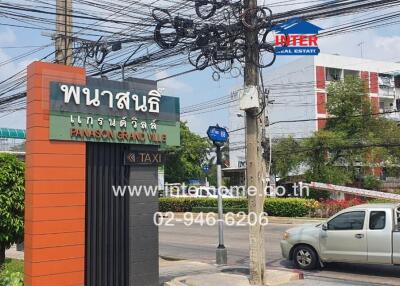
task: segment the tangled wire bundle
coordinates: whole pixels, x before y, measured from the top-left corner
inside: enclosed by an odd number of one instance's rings
[[[260,61],[255,63],[260,68],[264,68],[272,65],[276,58],[275,50],[272,44],[268,43],[267,37],[271,30],[272,11],[266,7],[258,7],[254,9],[245,9],[241,2],[232,3],[228,0],[216,1],[218,0],[195,0],[195,7],[197,16],[205,21],[218,14],[218,12],[223,8],[222,14],[224,18],[224,24],[216,24],[206,22],[199,24],[190,19],[183,18],[178,16],[172,17],[168,10],[157,8],[153,9],[152,16],[157,22],[154,33],[154,38],[157,44],[163,49],[171,49],[182,43],[187,46],[188,58],[189,63],[199,70],[203,70],[208,67],[212,67],[214,71],[213,76],[214,81],[220,79],[220,73],[228,73],[233,77],[237,77],[241,75],[241,64],[245,62],[245,58],[246,52],[250,45],[258,45],[260,52]],[[253,43],[246,42],[244,33],[249,30],[257,30],[259,34],[258,40]]]

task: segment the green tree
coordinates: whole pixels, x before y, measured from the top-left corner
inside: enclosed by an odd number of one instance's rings
[[[23,241],[24,225],[24,163],[15,156],[8,154],[0,154],[0,266],[5,262],[5,250],[10,247],[14,243],[19,243]]]
[[[289,137],[278,140],[274,147],[273,169],[278,176],[285,177],[291,172],[297,172],[304,169],[304,180],[344,185],[356,183],[359,178],[358,168],[362,169],[362,175],[369,175],[372,166],[377,163],[384,163],[395,171],[400,162],[400,149],[394,143],[392,148],[384,143],[400,142],[400,130],[395,122],[373,114],[371,102],[368,93],[368,88],[362,79],[355,77],[348,77],[343,81],[335,82],[327,87],[327,110],[329,115],[325,129],[314,133],[310,138],[298,140]]]
[[[274,174],[278,174],[280,178],[284,179],[288,177],[292,172],[296,173],[299,172],[301,160],[300,142],[296,140],[291,136],[287,138],[283,138],[277,141],[277,143],[273,147],[273,153],[271,170]]]
[[[170,148],[167,152],[167,160],[165,170],[165,181],[171,183],[185,182],[190,179],[198,179],[204,177],[202,166],[204,162],[206,162],[210,151],[211,145],[208,139],[191,132],[186,122],[181,122],[180,134],[181,142],[181,146]]]
[[[210,148],[210,153],[213,153],[213,155],[209,157],[206,163],[209,167],[209,171],[207,175],[208,181],[211,187],[212,186],[217,186],[217,168],[216,163],[217,159],[216,152],[216,147],[212,144],[214,143],[210,142],[211,150]],[[229,167],[229,142],[224,144],[225,145],[221,147],[222,163],[222,168]],[[228,186],[230,182],[226,181],[228,182],[223,181],[222,183],[224,186]],[[202,175],[206,177],[206,174]]]
[[[348,138],[365,138],[373,125],[374,116],[372,114],[372,107],[367,88],[364,81],[359,78],[350,76],[341,81],[335,82],[329,85],[327,89],[327,95],[328,99],[326,107],[329,115],[331,116],[327,122],[325,130],[337,132],[342,132]]]

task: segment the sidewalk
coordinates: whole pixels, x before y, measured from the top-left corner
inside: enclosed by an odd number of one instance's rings
[[[234,274],[218,273],[213,274],[201,274],[189,276],[185,276],[176,278],[171,281],[164,284],[164,286],[229,286],[250,286],[249,280],[247,276]],[[289,285],[295,281],[303,279],[302,274],[291,272],[276,270],[266,270],[267,278],[267,282],[266,286],[270,286]]]
[[[249,285],[247,276],[242,275],[222,273],[220,271],[228,272],[229,267],[220,267],[216,265],[210,264],[187,260],[168,260],[160,258],[159,263],[159,277],[160,285],[173,286],[184,286],[188,285],[193,286],[247,286]],[[267,274],[270,278],[271,286],[282,285],[291,281],[297,280],[301,278],[299,274],[290,271],[268,270]],[[17,251],[15,245],[6,251],[6,257],[9,258],[24,260],[24,252]]]
[[[186,260],[173,261],[167,260],[160,258],[159,263],[159,268],[160,286],[167,282],[172,280],[177,277],[192,275],[201,274],[211,274],[219,272],[217,266],[199,262]]]
[[[229,267],[220,267],[213,265],[188,260],[174,261],[167,261],[160,258],[160,283],[165,283],[164,286],[250,286],[247,275],[229,274]],[[267,270],[268,284],[270,286],[284,285],[303,278],[303,274],[299,272],[293,271]]]

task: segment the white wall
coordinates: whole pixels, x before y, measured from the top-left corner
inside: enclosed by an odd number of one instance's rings
[[[229,131],[233,131],[235,130],[242,129],[242,130],[231,132],[229,141],[230,143],[230,167],[233,168],[244,167],[239,164],[240,160],[241,162],[245,161],[245,149],[243,148],[245,145],[245,129],[244,131],[245,123],[245,113],[239,109],[239,98],[238,94],[234,92],[231,96],[232,101],[229,106]],[[234,150],[239,148],[239,150]]]
[[[400,63],[379,61],[371,60],[362,58],[346,57],[337,55],[325,54],[321,54],[315,58],[316,65],[321,66],[352,70],[365,71],[381,73],[390,73],[400,71]]]
[[[270,99],[275,101],[269,108],[269,120],[271,124],[278,121],[289,121],[307,119],[316,119],[315,73],[314,57],[302,57],[300,59],[280,67],[274,70],[265,71],[264,81],[265,87],[270,90]],[[296,138],[301,138],[309,136],[316,130],[316,121],[303,122],[281,123],[272,125],[267,131],[271,133],[273,138],[286,137],[290,135]]]

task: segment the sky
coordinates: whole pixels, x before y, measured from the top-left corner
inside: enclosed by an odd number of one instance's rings
[[[361,57],[361,48],[359,44],[363,41],[363,57],[370,59],[396,62],[400,62],[400,24],[371,30],[360,31],[327,38],[320,38],[319,43],[321,52],[328,54],[339,54],[344,56]],[[192,105],[224,96],[243,85],[243,78],[222,78],[217,82],[212,79],[212,72],[209,68],[203,71],[195,72],[160,82],[159,86],[165,88],[165,94],[179,97],[181,101],[181,107]],[[40,58],[45,54],[41,53],[15,60],[7,64],[3,63],[30,49],[17,49],[9,47],[38,46],[52,43],[50,38],[39,31],[6,27],[1,24],[6,22],[0,21],[0,62],[0,81],[25,68],[31,62]],[[219,124],[223,126],[228,126],[228,106],[224,109],[205,113],[183,116],[182,120],[187,121],[191,129],[197,133],[204,136],[209,125]],[[11,114],[0,113],[0,127],[19,128],[25,128],[25,112],[15,112]],[[323,28],[333,26],[360,17],[356,15],[337,19],[311,22]],[[292,56],[279,56],[273,66],[263,70],[264,74],[272,73],[282,65],[297,59]],[[160,79],[171,75],[170,70],[162,70],[155,75],[154,80]],[[279,7],[272,11],[277,12],[287,9],[287,7]],[[187,70],[191,68],[187,66],[181,70]],[[217,104],[215,109],[219,109]],[[377,12],[368,12],[372,14]]]

